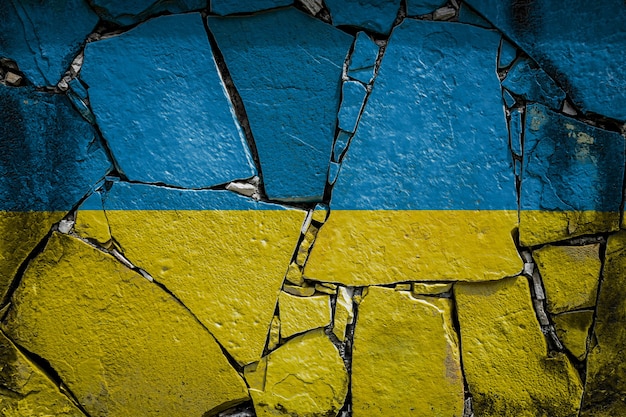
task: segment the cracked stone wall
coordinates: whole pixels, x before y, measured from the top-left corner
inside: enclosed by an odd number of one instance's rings
[[[4,0],[0,6],[0,413],[6,417],[250,416],[612,416],[626,416],[626,229],[623,211],[626,121],[626,4],[621,0],[464,0],[48,0]]]

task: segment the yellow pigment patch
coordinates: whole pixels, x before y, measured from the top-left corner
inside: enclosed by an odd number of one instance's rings
[[[281,326],[281,338],[287,338],[298,333],[329,325],[331,320],[330,301],[329,295],[317,295],[306,297],[300,297],[281,292],[279,299],[279,306]]]
[[[554,211],[522,210],[520,214],[520,243],[524,246],[531,246],[563,240],[587,234],[594,234],[619,230],[620,212],[576,211]]]
[[[589,331],[593,321],[593,311],[576,311],[556,315],[552,317],[554,322],[558,338],[569,351],[581,361],[585,359],[587,352],[587,342]]]
[[[103,245],[110,242],[111,238],[108,221],[103,210],[79,210],[76,214],[76,218],[74,228],[75,233],[84,238],[91,239]]]

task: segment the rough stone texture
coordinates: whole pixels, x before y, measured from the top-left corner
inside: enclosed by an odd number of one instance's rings
[[[346,337],[347,326],[353,323],[354,317],[354,312],[352,296],[353,291],[343,286],[338,287],[336,302],[333,319],[333,332],[340,341],[344,341]]]
[[[411,289],[414,295],[438,295],[447,292],[451,291],[453,283],[430,283],[426,284],[422,283],[413,283]]]
[[[352,373],[353,417],[432,415],[460,416],[463,412],[464,394],[457,335],[452,326],[452,300],[420,297],[414,299],[409,293],[386,288],[370,287],[360,304],[354,339]]]
[[[498,55],[498,68],[504,68],[509,67],[515,60],[519,53],[518,48],[504,38],[502,38]],[[542,80],[550,85],[550,87],[555,87],[555,82],[544,73],[542,71],[541,73]],[[525,67],[526,65],[530,65],[530,61],[527,59],[521,59],[522,67]],[[526,81],[533,82],[532,78]],[[548,77],[546,81],[544,77]]]
[[[0,5],[0,57],[7,57],[13,59],[31,82],[38,86],[55,85],[69,66],[87,36],[94,28],[99,19],[84,0],[49,0],[45,2],[10,0],[3,0]]]
[[[258,417],[283,416],[336,416],[344,403],[348,388],[348,376],[343,361],[335,347],[324,333],[323,329],[318,329],[292,339],[264,358],[257,364],[250,365],[245,368],[245,375]]]
[[[374,68],[379,51],[379,47],[370,38],[365,32],[358,32],[356,37],[352,54],[351,53],[348,69],[348,75],[353,78],[367,84],[372,81],[374,74]]]
[[[565,98],[565,92],[540,68],[530,60],[521,58],[517,60],[513,66],[509,69],[505,79],[502,82],[502,86],[517,95],[522,97],[526,100],[532,102],[538,102],[546,105],[552,109],[558,110],[562,107],[562,103]]]
[[[151,16],[165,12],[174,13],[178,13],[201,9],[207,7],[207,0],[177,0],[173,1],[145,0],[128,0],[124,1],[114,0],[89,0],[94,9],[103,20],[114,22],[121,25],[131,25],[145,20]]]
[[[364,103],[364,101],[366,94],[366,90],[360,82],[352,81],[347,81],[343,83],[342,90],[342,95],[341,106],[338,115],[339,128],[347,132],[353,133],[356,129],[358,118]]]
[[[110,170],[111,166],[93,128],[73,110],[68,100],[63,96],[37,92],[30,87],[12,88],[0,85],[0,299],[5,295],[8,286],[20,265],[37,244],[48,232],[53,224],[59,221],[90,188]]]
[[[281,286],[300,233],[304,212],[297,210],[287,210],[280,206],[258,202],[227,191],[196,191],[167,189],[161,187],[115,183],[105,199],[105,208],[112,235],[130,261],[144,269],[177,296],[215,336],[231,355],[241,364],[246,364],[260,359]]]
[[[330,299],[328,295],[318,295],[307,297],[297,297],[281,291],[279,298],[279,306],[281,325],[281,338],[287,338],[295,334],[300,333],[329,325],[331,320]]]
[[[84,238],[93,240],[102,245],[106,245],[111,239],[110,230],[102,202],[102,196],[99,192],[95,192],[82,203],[76,213],[75,223],[73,229],[75,233]]]
[[[624,138],[619,134],[592,127],[570,118],[557,114],[538,104],[528,105],[526,112],[524,146],[524,169],[522,175],[520,226],[520,240],[523,245],[530,246],[587,234],[617,230],[619,226],[624,166]]]
[[[586,388],[581,415],[592,417],[603,417],[626,415],[626,352],[623,348],[626,344],[626,335],[624,328],[626,321],[626,300],[624,288],[626,287],[626,232],[621,232],[609,237],[607,244],[606,255],[603,273],[603,279],[599,295],[595,322],[587,362],[587,375]]]
[[[426,14],[431,13],[436,9],[446,4],[446,0],[407,0],[407,16],[417,16]]]
[[[54,232],[44,252],[31,263],[13,299],[13,305],[2,327],[5,333],[26,349],[48,360],[88,413],[93,416],[166,415],[202,416],[206,412],[229,406],[247,399],[246,385],[231,367],[211,335],[179,304],[168,294],[139,275],[127,269],[113,258],[71,237]]]
[[[514,277],[495,282],[483,283],[458,283],[454,288],[460,326],[464,372],[473,401],[474,413],[478,416],[537,416],[541,415],[577,417],[583,389],[580,379],[575,369],[564,354],[556,353],[549,355],[545,339],[533,310],[528,282],[525,277]]]
[[[211,12],[221,15],[226,15],[236,13],[250,13],[273,8],[292,5],[293,1],[291,0],[217,0],[211,0],[210,5]]]
[[[465,3],[461,3],[459,8],[458,15],[458,22],[462,23],[466,23],[472,25],[489,29],[494,27],[493,25],[478,14]]]
[[[533,257],[541,274],[546,293],[548,311],[552,313],[557,313],[584,308],[591,308],[595,306],[601,269],[600,250],[600,244],[581,246],[555,246],[547,245],[533,252]]]
[[[132,180],[194,188],[205,187],[254,176],[256,172],[250,154],[217,70],[200,14],[191,14],[157,17],[121,35],[87,44],[81,77],[89,86],[90,101],[97,121],[123,173]]]
[[[594,311],[577,311],[559,314],[552,317],[554,322],[558,338],[569,351],[578,359],[582,361],[587,355],[587,341],[590,328],[593,322]]]
[[[342,67],[353,38],[295,9],[288,9],[258,14],[250,17],[209,18],[208,23],[227,64],[235,85],[243,101],[258,150],[266,193],[269,198],[283,200],[320,201],[324,191],[339,105]],[[267,45],[280,45],[281,54],[272,54]]]
[[[4,334],[0,332],[0,413],[5,417],[53,417],[84,417],[83,413],[74,405],[70,399],[60,392],[54,384],[38,367],[28,360]]]
[[[476,9],[541,65],[545,71],[562,85],[566,86],[573,100],[583,111],[601,114],[621,120],[626,120],[626,73],[623,69],[623,56],[626,49],[626,33],[623,29],[626,18],[626,6],[622,0],[608,0],[600,2],[591,2],[584,0],[569,0],[565,8],[561,0],[518,1],[514,0],[468,0],[467,3]]]
[[[401,1],[399,0],[326,0],[325,2],[331,14],[333,24],[337,26],[341,25],[352,26],[368,30],[382,34],[386,34],[390,32],[393,23],[398,13]]]

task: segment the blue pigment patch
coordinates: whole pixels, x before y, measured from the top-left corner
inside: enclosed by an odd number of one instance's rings
[[[343,25],[356,27],[383,34],[389,33],[393,23],[398,13],[401,1],[399,0],[326,0],[325,3],[329,10],[331,15],[333,24],[337,26]]]
[[[211,0],[211,12],[220,15],[226,15],[236,13],[251,13],[263,10],[292,5],[293,1],[291,0]]]
[[[178,13],[201,9],[207,7],[207,0],[177,0],[173,1],[143,0],[89,0],[94,9],[102,19],[122,25],[131,25],[145,20],[151,16],[164,12],[173,13]]]

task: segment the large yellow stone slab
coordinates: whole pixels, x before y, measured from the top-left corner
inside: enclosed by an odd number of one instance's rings
[[[322,327],[329,325],[331,320],[330,299],[329,295],[317,295],[306,297],[301,297],[289,294],[285,292],[281,292],[279,298],[279,306],[281,326],[281,338],[287,338],[295,334]]]
[[[61,393],[52,381],[34,364],[28,360],[4,334],[0,331],[0,414],[4,417],[84,417],[84,415],[67,396]]]
[[[568,312],[552,316],[556,330],[558,338],[569,351],[580,360],[584,360],[587,354],[587,341],[590,328],[593,322],[593,311],[576,311],[572,312]]]
[[[475,415],[483,417],[534,417],[538,416],[571,417],[577,416],[582,393],[582,383],[575,369],[564,354],[548,355],[548,348],[532,306],[528,281],[525,277],[515,277],[487,283],[458,283],[454,287],[461,333],[461,343],[465,376],[472,396]]]
[[[204,211],[186,210],[120,211],[110,209],[107,213],[112,235],[121,246],[126,257],[136,265],[144,269],[176,295],[198,318],[241,365],[258,361],[262,354],[280,290],[298,240],[305,212],[292,210],[210,210]]]
[[[592,417],[626,416],[626,257],[626,231],[621,231],[608,239],[603,274],[603,279],[600,290],[594,330],[587,361],[587,375],[585,395],[581,415]]]
[[[244,382],[230,365],[212,336],[170,295],[138,274],[127,269],[113,258],[72,237],[54,233],[43,252],[30,265],[13,298],[13,305],[2,328],[17,343],[47,360],[91,416],[123,417],[142,416],[200,417],[246,400],[248,396]]]
[[[327,417],[336,416],[344,403],[348,387],[348,375],[338,351],[325,334],[323,329],[317,329],[294,338],[266,356],[257,364],[248,365],[244,370],[257,416],[261,417],[282,416],[322,416]]]
[[[482,211],[458,210],[435,211],[431,210],[410,211],[406,210],[336,210],[331,212],[326,223],[321,227],[304,271],[304,275],[316,280],[358,286],[419,280],[424,281],[461,280],[492,280],[519,273],[523,266],[512,238],[513,229],[517,226],[517,211],[486,210]]]
[[[601,267],[599,244],[580,246],[557,246],[547,245],[533,252],[533,257],[541,274],[546,294],[548,312],[559,313],[577,309],[594,307],[596,300]]]
[[[352,400],[354,417],[399,416],[462,416],[464,404],[464,390],[457,336],[452,326],[452,300],[429,297],[412,298],[410,293],[387,288],[371,287],[359,305],[354,337],[352,375]]]

